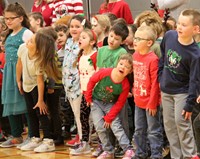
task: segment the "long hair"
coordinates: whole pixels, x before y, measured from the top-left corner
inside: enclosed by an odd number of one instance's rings
[[[56,38],[57,40],[57,35],[56,31],[52,28],[51,27],[47,27],[39,30],[36,34],[35,40],[36,44],[36,62],[39,67],[43,70],[44,70],[48,77],[49,77],[55,80],[56,81],[60,79],[61,77],[61,71],[59,71],[57,63],[55,59],[56,48],[55,44]]]

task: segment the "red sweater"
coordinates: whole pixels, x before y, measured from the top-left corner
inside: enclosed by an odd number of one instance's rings
[[[40,6],[36,6],[35,2],[32,8],[32,12],[41,12],[41,13],[43,17],[45,22],[45,26],[50,26],[52,23],[52,18],[54,6],[52,2],[51,3],[47,3],[44,1],[43,1]]]
[[[132,17],[132,13],[131,13],[129,5],[123,0],[121,0],[116,2],[110,3],[109,2],[106,8],[105,7],[105,3],[101,4],[99,11],[100,14],[107,13],[112,13],[116,15],[118,19],[119,18],[124,18],[126,20],[127,24],[133,24],[134,22],[133,18]]]
[[[5,53],[0,53],[0,90],[2,88],[2,84],[3,74],[3,70],[5,63]]]
[[[134,81],[133,90],[134,94],[134,98],[136,106],[137,106],[144,109],[148,108],[152,109],[156,109],[158,105],[159,107],[160,101],[160,92],[158,80],[158,58],[153,51],[147,54],[143,55],[142,55],[137,52],[136,51],[133,55],[133,65]]]
[[[91,77],[87,86],[87,91],[85,97],[87,102],[92,102],[92,98],[102,101],[106,103],[114,103],[114,104],[108,113],[104,116],[104,120],[109,123],[111,123],[115,118],[121,110],[125,104],[129,91],[130,87],[129,83],[127,78],[126,78],[120,83],[114,83],[111,76],[111,71],[112,73],[113,68],[104,68],[106,69],[101,69]]]

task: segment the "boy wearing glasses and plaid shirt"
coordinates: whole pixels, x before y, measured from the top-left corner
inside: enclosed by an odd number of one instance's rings
[[[151,27],[147,26],[142,26],[137,29],[135,35],[134,42],[134,46],[135,52],[133,55],[133,71],[134,79],[133,92],[135,103],[135,129],[134,140],[137,148],[135,154],[135,158],[148,158],[147,144],[148,140],[150,145],[151,154],[150,158],[155,159],[162,158],[162,130],[161,125],[159,119],[159,113],[160,95],[159,84],[157,79],[158,67],[158,58],[155,53],[150,51],[151,46],[153,45],[156,39],[156,33]]]

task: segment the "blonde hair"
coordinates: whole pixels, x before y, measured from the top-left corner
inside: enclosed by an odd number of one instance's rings
[[[142,32],[147,36],[147,39],[149,39],[153,41],[153,44],[157,38],[155,30],[153,29],[149,26],[142,26],[138,28],[137,27],[137,31]]]
[[[105,27],[105,29],[104,33],[107,34],[109,31],[111,24],[108,16],[104,14],[98,14],[94,16],[98,19],[97,20],[101,27]]]

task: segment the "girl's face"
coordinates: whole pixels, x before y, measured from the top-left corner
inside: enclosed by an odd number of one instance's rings
[[[36,51],[36,46],[35,39],[36,35],[34,33],[31,38],[28,40],[27,39],[26,45],[29,51],[34,52]]]
[[[74,41],[78,41],[80,34],[83,30],[83,26],[82,26],[80,21],[75,19],[72,19],[70,25],[69,32],[72,37]]]
[[[19,27],[23,25],[21,24],[23,20],[23,17],[21,16],[19,16],[13,12],[5,12],[4,16],[5,22],[9,29],[14,30]]]
[[[96,24],[98,25],[92,25],[92,28],[97,35],[100,35],[103,31],[103,29],[99,23]]]
[[[124,77],[125,77],[130,73],[132,72],[132,65],[127,61],[129,60],[123,59],[119,61],[116,68],[117,68],[117,70],[118,74]]]
[[[89,35],[87,34],[89,33],[83,32],[80,34],[79,43],[79,48],[84,50],[85,49],[86,49],[94,44],[92,42]]]
[[[58,45],[63,46],[61,47],[65,46],[67,39],[67,33],[63,32],[64,31],[61,31],[57,32],[57,37],[58,35],[57,41],[56,41]]]

